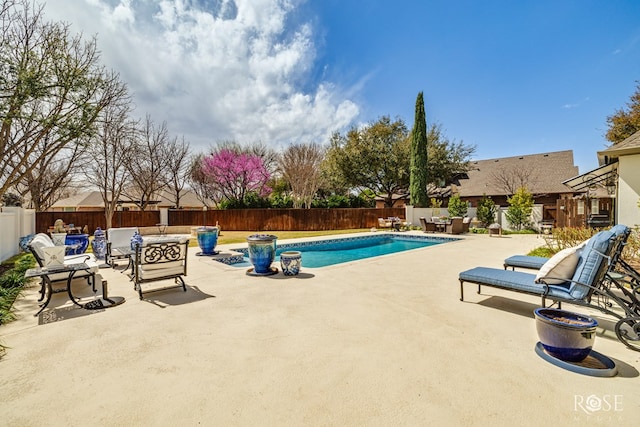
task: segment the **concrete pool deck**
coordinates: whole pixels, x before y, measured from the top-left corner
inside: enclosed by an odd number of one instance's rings
[[[537,338],[533,313],[540,298],[486,287],[479,296],[473,284],[465,284],[465,302],[459,302],[458,272],[477,266],[502,268],[503,258],[543,245],[536,235],[490,236],[466,234],[461,241],[317,269],[304,269],[299,277],[250,277],[242,270],[196,255],[197,248],[190,248],[186,293],[176,290],[150,294],[142,302],[121,270],[101,269],[101,275],[108,281],[110,294],[128,298],[122,306],[94,312],[72,307],[65,293],[54,295],[47,311],[59,317],[44,324],[37,313],[37,287],[31,287],[16,304],[19,320],[0,327],[0,341],[10,349],[0,361],[0,405],[3,426],[166,425],[338,425],[538,425],[546,419],[560,425],[635,425],[640,415],[640,353],[628,349],[616,339],[611,322],[599,312],[565,304],[563,308],[593,315],[601,322],[594,349],[616,361],[619,373],[615,378],[599,378],[576,374],[548,363],[534,352]],[[73,288],[88,298],[87,286],[79,282]]]

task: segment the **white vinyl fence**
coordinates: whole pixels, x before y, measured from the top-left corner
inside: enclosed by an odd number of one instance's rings
[[[19,253],[20,251],[19,243],[20,237],[35,233],[35,210],[29,209],[25,209],[18,207],[2,207],[0,213],[0,261],[4,261]]]
[[[428,219],[435,216],[449,216],[447,208],[416,208],[406,205],[405,210],[406,220],[416,226],[420,226],[420,217],[424,217]],[[507,207],[502,207],[496,206],[496,215],[495,222],[499,223],[504,229],[511,229],[509,222],[506,217]],[[534,227],[537,227],[542,219],[543,208],[543,204],[534,204],[530,220]],[[468,208],[466,216],[472,218],[476,217],[477,208],[471,207]]]

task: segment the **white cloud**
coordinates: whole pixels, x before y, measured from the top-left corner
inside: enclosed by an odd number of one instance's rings
[[[359,113],[358,105],[347,98],[350,89],[337,86],[334,82],[309,82],[310,71],[314,65],[315,53],[313,29],[309,24],[292,25],[289,16],[298,4],[297,0],[161,0],[86,0],[72,3],[67,0],[47,0],[46,18],[71,22],[74,30],[81,31],[87,36],[96,33],[103,63],[120,73],[131,89],[137,107],[136,114],[141,117],[148,113],[157,121],[166,120],[173,134],[184,135],[200,150],[217,141],[234,139],[240,142],[260,141],[277,147],[295,141],[326,142],[333,131],[342,129],[354,121]]]

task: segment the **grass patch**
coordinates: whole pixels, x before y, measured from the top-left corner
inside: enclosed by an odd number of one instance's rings
[[[35,260],[31,254],[21,254],[14,257],[2,264],[2,273],[0,276],[0,325],[15,320],[15,316],[12,310],[12,306],[16,299],[21,293],[27,280],[24,277],[25,271],[35,265]],[[5,348],[0,342],[0,358],[4,354]]]

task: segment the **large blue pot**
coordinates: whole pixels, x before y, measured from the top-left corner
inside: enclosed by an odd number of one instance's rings
[[[273,235],[255,234],[247,237],[249,258],[254,267],[254,273],[259,274],[266,274],[271,273],[271,265],[275,257],[277,236]]]
[[[199,227],[196,231],[198,243],[201,250],[202,251],[200,255],[214,255],[218,237],[218,228],[214,227],[202,226],[204,227]]]
[[[559,309],[545,308],[539,308],[534,311],[536,322],[536,328],[541,343],[546,352],[555,357],[561,360],[569,362],[579,362],[585,359],[591,351],[596,335],[596,328],[598,324],[595,319],[575,313]]]
[[[75,255],[84,253],[87,249],[89,244],[89,234],[67,234],[65,238],[65,245],[67,246],[65,252],[66,255]]]

